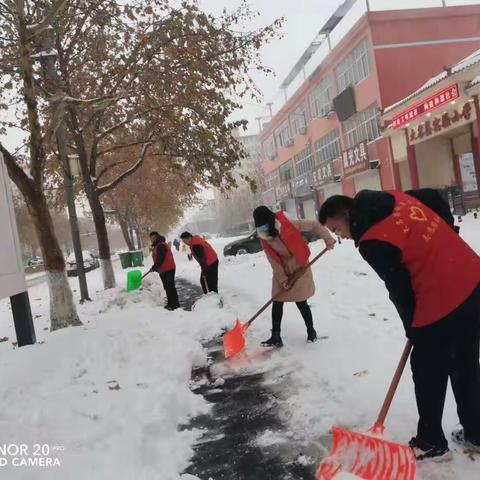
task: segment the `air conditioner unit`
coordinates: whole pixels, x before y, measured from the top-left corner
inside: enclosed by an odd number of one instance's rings
[[[299,129],[298,132],[300,134],[304,135],[306,133],[307,129],[306,127],[303,127]]]
[[[378,159],[373,159],[375,160],[370,160],[369,163],[370,169],[378,169],[380,166],[380,160]]]
[[[293,139],[289,139],[285,144],[285,147],[289,147],[293,146],[294,142]]]
[[[334,182],[341,182],[342,178],[341,175],[337,174],[335,174],[334,177]]]

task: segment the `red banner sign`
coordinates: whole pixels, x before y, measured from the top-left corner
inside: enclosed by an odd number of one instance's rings
[[[391,124],[391,128],[401,128],[408,123],[425,114],[445,104],[455,100],[459,97],[459,89],[457,84],[454,84],[440,91],[397,115],[393,117]]]

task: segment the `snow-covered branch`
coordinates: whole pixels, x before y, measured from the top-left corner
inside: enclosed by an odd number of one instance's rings
[[[67,6],[69,0],[56,0],[52,4],[50,9],[45,16],[39,23],[30,25],[27,28],[29,34],[33,37],[37,36],[41,34],[50,27],[53,21],[58,14],[62,10]]]

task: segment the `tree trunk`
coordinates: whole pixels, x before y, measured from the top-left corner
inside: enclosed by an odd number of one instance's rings
[[[117,210],[117,221],[119,224],[125,241],[127,245],[128,250],[131,251],[135,250],[133,239],[130,235],[130,234],[127,221],[124,215]]]
[[[140,231],[140,229],[138,225],[136,225],[135,228],[135,232],[137,239],[137,244],[138,250],[142,250],[143,246]]]
[[[54,232],[53,224],[44,195],[42,193],[35,195],[35,198],[26,197],[27,206],[32,217],[40,242],[46,272],[50,295],[50,309],[51,329],[52,331],[70,326],[75,326],[82,325],[77,314],[76,307],[74,303],[71,289],[65,271],[65,262],[57,239]]]
[[[99,198],[96,192],[87,192],[87,195],[92,213],[97,237],[99,254],[99,259],[103,277],[104,289],[115,288],[116,283],[111,260],[111,255],[109,241],[104,212]]]

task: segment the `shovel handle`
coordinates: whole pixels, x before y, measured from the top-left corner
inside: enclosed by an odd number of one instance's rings
[[[256,314],[245,324],[245,328],[248,328],[253,322],[257,318],[278,298],[285,292],[280,292],[272,298],[256,312]],[[328,251],[328,248],[325,248],[306,265],[301,271],[302,273],[295,279],[297,280],[320,258]]]
[[[392,402],[399,383],[413,346],[412,342],[408,340],[405,346],[401,357],[394,375],[387,393],[376,423],[376,425],[380,425],[383,426]]]

